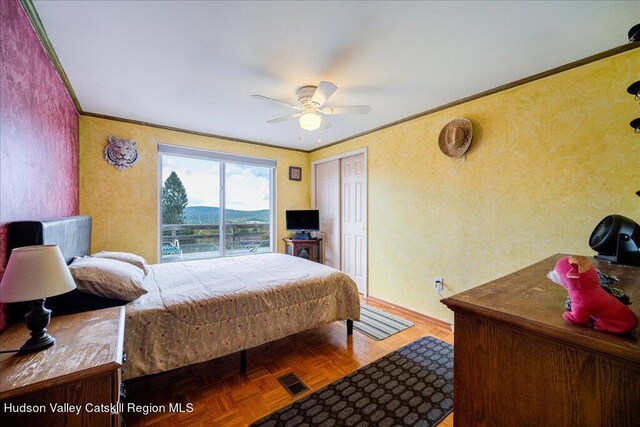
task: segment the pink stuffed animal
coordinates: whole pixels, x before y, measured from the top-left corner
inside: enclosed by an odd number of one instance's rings
[[[593,319],[593,327],[597,330],[618,334],[624,334],[632,331],[638,326],[638,319],[633,312],[613,296],[602,289],[600,285],[597,272],[587,257],[578,256],[566,256],[558,261],[553,272],[548,273],[549,278],[567,289],[571,302],[571,311],[563,314],[564,319],[574,324],[588,324],[591,318]]]

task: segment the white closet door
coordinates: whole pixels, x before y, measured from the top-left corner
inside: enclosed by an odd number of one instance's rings
[[[340,270],[340,189],[339,184],[340,164],[340,160],[337,159],[316,165],[316,173],[315,208],[319,210],[320,222],[320,229],[323,238],[324,258],[324,264]]]
[[[342,208],[342,270],[346,273],[356,282],[359,292],[366,295],[367,256],[366,251],[366,174],[364,154],[359,154],[341,159],[341,190]]]

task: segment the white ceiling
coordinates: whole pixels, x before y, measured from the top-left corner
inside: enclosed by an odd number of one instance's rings
[[[640,18],[640,2],[331,2],[50,1],[35,1],[35,6],[84,111],[230,137],[307,150],[358,134],[412,115],[627,43],[627,32]],[[323,132],[321,144],[317,134],[301,130],[296,120],[267,125],[267,120],[288,114],[293,110],[252,99],[251,93],[296,102],[295,88],[323,80],[333,81],[339,88],[326,105],[370,104],[373,110],[368,116],[330,116],[333,128]]]

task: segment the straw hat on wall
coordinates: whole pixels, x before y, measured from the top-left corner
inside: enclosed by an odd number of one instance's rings
[[[440,150],[447,156],[456,158],[464,155],[471,145],[473,130],[471,122],[467,119],[463,118],[459,118],[447,123],[440,132],[438,141]]]

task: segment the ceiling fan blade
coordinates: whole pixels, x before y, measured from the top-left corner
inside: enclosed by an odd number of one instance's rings
[[[311,102],[315,103],[319,106],[322,106],[331,95],[337,90],[337,86],[330,82],[321,81],[317,87],[315,92],[311,99]]]
[[[267,123],[276,123],[284,121],[290,119],[299,117],[303,113],[295,113],[297,114],[293,114],[285,116],[267,121]]]
[[[292,108],[298,110],[302,110],[302,107],[283,101],[271,98],[265,96],[259,95],[253,94],[255,95],[250,95],[255,99],[256,99],[272,103],[290,108]]]
[[[367,114],[371,111],[371,107],[368,105],[358,105],[356,106],[348,106],[326,107],[320,111],[323,113],[329,115],[354,114]]]
[[[332,127],[331,123],[322,116],[320,116],[321,118],[321,129],[328,129]]]

